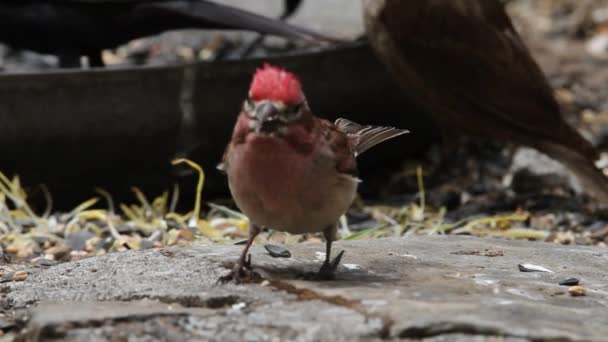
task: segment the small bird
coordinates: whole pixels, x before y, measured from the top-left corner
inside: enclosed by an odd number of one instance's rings
[[[57,54],[60,58],[60,64],[65,67],[78,66],[80,56],[87,56],[92,66],[102,66],[101,50],[113,48],[137,38],[153,35],[170,30],[189,28],[216,29],[233,29],[246,30],[316,43],[334,43],[339,41],[290,24],[281,20],[293,15],[301,1],[285,0],[285,7],[280,19],[270,18],[230,6],[205,0],[23,0],[19,1],[0,1],[0,42],[7,44],[16,49],[27,49],[42,53]]]
[[[552,89],[519,35],[514,28],[502,2],[495,0],[437,0],[415,1],[387,0],[363,0],[366,32],[371,45],[405,92],[430,114],[444,131],[454,131],[483,139],[513,142],[533,147],[563,163],[575,173],[583,185],[602,207],[608,203],[608,178],[592,163],[599,157],[595,148],[564,120]]]
[[[249,238],[237,264],[230,274],[221,278],[221,281],[238,280],[246,275],[251,268],[250,262],[247,258],[249,248],[263,227],[295,234],[322,232],[326,241],[326,252],[325,261],[319,272],[322,277],[331,277],[341,259],[343,251],[331,261],[331,246],[336,237],[336,223],[349,207],[355,197],[358,183],[356,157],[374,145],[409,132],[401,129],[360,125],[345,119],[339,119],[334,123],[318,118],[311,112],[298,77],[294,73],[266,64],[255,72],[249,91],[248,97],[244,102],[222,162],[218,168],[225,171],[228,177],[229,187],[236,204],[250,219]]]

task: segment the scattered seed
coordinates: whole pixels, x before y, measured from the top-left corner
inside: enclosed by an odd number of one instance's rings
[[[18,271],[13,274],[13,280],[16,281],[23,281],[28,278],[28,273],[25,271]]]
[[[238,311],[243,309],[248,305],[244,302],[240,302],[240,303],[233,304],[231,308],[236,311]]]
[[[357,264],[343,264],[343,266],[350,270],[357,270],[361,269],[361,266]]]
[[[166,257],[173,257],[175,253],[172,251],[165,249],[161,249],[160,248],[159,253]]]
[[[564,286],[574,286],[579,285],[580,281],[579,279],[575,278],[569,278],[567,279],[560,282],[559,281],[559,285]]]
[[[490,250],[486,249],[482,255],[482,256],[489,257],[499,257],[504,256],[504,251],[500,250]]]
[[[586,290],[584,287],[580,286],[573,286],[569,288],[568,291],[570,295],[576,297],[581,296],[585,296],[586,294]]]
[[[178,239],[184,239],[188,241],[191,241],[195,239],[194,232],[190,229],[180,229],[177,235]]]
[[[291,254],[288,250],[283,247],[275,245],[267,244],[263,246],[269,253],[272,257],[277,258],[290,258]]]
[[[399,256],[403,257],[410,258],[418,260],[419,258],[417,256],[410,254],[403,254]]]
[[[473,255],[489,257],[495,257],[504,256],[504,252],[501,250],[496,250],[486,249],[483,251],[475,250],[465,251],[461,251],[453,252],[450,254],[459,255]]]
[[[452,252],[449,254],[458,255],[479,255],[481,254],[479,250],[472,250],[468,251],[460,251]]]
[[[59,264],[59,261],[54,260],[45,258],[43,257],[33,259],[30,263],[34,266],[37,267],[50,267]]]
[[[518,267],[521,272],[541,272],[554,273],[554,272],[542,266],[531,264],[519,264]]]

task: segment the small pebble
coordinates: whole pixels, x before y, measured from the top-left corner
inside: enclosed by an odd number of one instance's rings
[[[569,278],[567,279],[560,282],[559,281],[559,285],[564,286],[574,286],[579,285],[580,281],[579,279],[575,278]]]
[[[161,241],[161,240],[163,236],[163,232],[159,230],[157,230],[149,236],[146,240],[152,242],[156,242]]]
[[[291,254],[288,250],[283,247],[275,245],[267,244],[263,246],[269,253],[272,257],[277,258],[290,258]]]
[[[92,233],[87,231],[77,231],[79,232],[70,233],[67,237],[65,242],[67,247],[68,247],[72,250],[78,250],[76,251],[84,250],[86,246],[86,241],[96,236]]]
[[[576,297],[581,296],[585,296],[586,294],[586,290],[584,287],[580,286],[573,286],[569,288],[568,291],[570,295]]]
[[[155,246],[156,241],[152,241],[145,239],[141,241],[140,249],[147,249],[154,248]]]
[[[48,255],[53,255],[52,259],[57,260],[68,260],[72,251],[72,249],[66,246],[61,245],[59,246],[51,247],[44,252]]]

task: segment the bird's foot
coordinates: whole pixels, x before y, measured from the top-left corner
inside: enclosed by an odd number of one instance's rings
[[[335,272],[340,263],[345,251],[343,249],[333,260],[329,261],[326,260],[315,277],[319,280],[331,280],[335,278]]]
[[[241,260],[234,265],[229,273],[223,276],[219,277],[216,284],[225,284],[230,282],[234,282],[235,284],[250,283],[257,283],[262,281],[262,277],[256,272],[252,270],[251,263],[251,256],[249,253],[247,260]]]

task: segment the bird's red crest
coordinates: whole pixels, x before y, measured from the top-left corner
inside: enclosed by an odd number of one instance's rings
[[[257,69],[250,87],[249,94],[252,100],[256,101],[265,100],[281,101],[286,104],[295,104],[300,102],[304,99],[299,78],[294,74],[283,69],[268,64],[264,64],[263,68]]]

